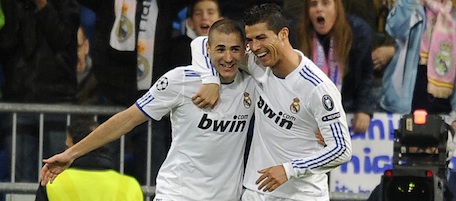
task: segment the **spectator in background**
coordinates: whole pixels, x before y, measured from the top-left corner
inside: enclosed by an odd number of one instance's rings
[[[350,13],[358,16],[365,20],[371,26],[374,31],[373,33],[372,44],[373,50],[371,55],[374,66],[373,75],[373,95],[376,105],[376,111],[384,111],[381,107],[379,102],[381,95],[382,80],[384,71],[386,67],[389,63],[394,53],[394,40],[387,33],[378,31],[378,24],[377,22],[378,16],[374,10],[377,10],[372,1],[358,0],[346,0],[345,3],[347,13]]]
[[[187,26],[190,30],[184,35],[176,37],[171,40],[171,54],[169,54],[169,64],[171,68],[178,66],[183,66],[191,64],[191,57],[190,44],[193,39],[198,36],[207,36],[210,26],[216,21],[222,18],[221,12],[219,7],[218,0],[196,0],[193,4],[188,7],[187,12],[187,18],[186,22]]]
[[[373,86],[373,65],[370,52],[365,50],[372,50],[372,29],[365,21],[358,17],[353,15],[346,15],[341,1],[337,0],[309,0],[305,2],[303,12],[297,26],[297,39],[299,49],[324,71],[329,78],[333,81],[341,92],[343,105],[346,112],[354,113],[354,118],[352,124],[353,132],[365,132],[369,127],[371,117],[375,109],[375,103],[372,92]]]
[[[386,27],[386,31],[395,39],[397,48],[391,61],[385,71],[383,79],[382,94],[380,102],[381,106],[388,112],[405,114],[410,113],[418,109],[424,109],[430,114],[448,114],[456,110],[456,97],[454,93],[455,72],[456,64],[452,58],[455,50],[456,43],[455,30],[456,28],[454,24],[456,19],[454,6],[456,1],[444,0],[426,0],[422,1],[410,0],[399,0],[392,9],[387,19]]]
[[[5,26],[0,32],[0,64],[4,67],[5,83],[2,89],[3,95],[3,100],[7,102],[26,103],[71,104],[75,103],[77,88],[76,70],[77,58],[77,30],[79,23],[79,5],[73,0],[36,0],[30,1],[2,0],[2,5],[5,12]],[[6,149],[9,163],[11,159],[13,146],[16,146],[15,177],[15,182],[36,182],[38,178],[39,128],[39,114],[17,114],[17,144],[12,145],[12,115],[8,114],[2,124],[2,137],[1,141]],[[45,115],[44,121],[44,152],[42,156],[46,157],[64,150],[66,119],[63,115]]]
[[[77,104],[84,104],[95,105],[97,101],[96,86],[97,82],[94,74],[92,68],[92,60],[89,53],[90,46],[90,42],[87,36],[86,31],[83,26],[80,26],[77,33],[78,45],[77,53],[78,57],[77,70],[78,90],[77,97]]]
[[[96,25],[94,29],[94,40],[92,44],[91,53],[93,64],[93,70],[98,83],[97,87],[98,105],[122,106],[127,107],[134,103],[137,98],[141,97],[160,76],[169,70],[168,57],[170,53],[169,41],[171,40],[172,26],[173,21],[178,12],[194,1],[172,0],[108,0],[104,1],[94,0],[77,0],[83,5],[95,12],[96,18]],[[146,162],[145,158],[147,149],[147,121],[134,129],[131,134],[127,136],[127,140],[133,144],[134,172],[129,173],[136,177],[142,184],[146,184],[148,179],[152,179],[151,185],[155,185],[156,174],[167,153],[171,136],[169,118],[164,118],[160,121],[152,120],[152,133],[164,133],[152,135],[152,173],[151,178],[146,178]],[[118,155],[119,149],[119,141],[115,141],[114,150],[115,160],[119,159]],[[105,121],[108,117],[100,118]]]
[[[36,193],[36,197],[35,201],[70,201],[74,200],[80,201],[84,200],[89,201],[101,200],[108,201],[144,201],[143,194],[141,187],[136,179],[127,175],[123,175],[113,169],[114,165],[112,160],[109,156],[109,146],[102,146],[75,160],[69,168],[60,174],[60,176],[51,184],[44,186],[40,185]],[[80,119],[67,127],[66,145],[68,149],[80,141],[98,127],[98,122],[91,120],[84,120]]]
[[[374,66],[374,84],[373,93],[376,104],[376,110],[379,111],[384,111],[380,105],[381,91],[383,83],[383,78],[384,72],[386,68],[389,64],[394,54],[395,50],[395,48],[393,44],[388,43],[384,43],[373,50],[371,55]]]
[[[394,54],[394,40],[385,33],[377,32],[377,15],[375,11],[379,9],[375,7],[373,0],[344,0],[343,3],[347,15],[355,15],[364,20],[370,25],[373,31],[372,44],[373,50],[372,55],[372,59],[374,63],[373,80],[373,95],[376,105],[376,109],[382,111],[379,103],[383,72]],[[295,30],[296,22],[301,15],[304,5],[307,0],[285,0],[284,5],[284,10],[292,20],[290,29],[293,30],[291,34],[291,42],[294,47],[298,47],[295,34]]]
[[[372,29],[376,29],[377,25],[376,21],[377,17],[376,12],[372,12],[376,9],[373,0],[342,0],[342,1],[346,14],[355,15],[364,20],[370,25]],[[295,27],[296,23],[295,21],[299,20],[302,14],[302,10],[304,9],[304,5],[307,0],[284,0],[283,8],[285,14],[292,20],[291,27],[293,32],[295,32]],[[295,48],[297,46],[296,37],[295,35],[292,35],[292,44]]]
[[[380,4],[377,8],[373,0],[345,0],[343,1],[346,13],[355,15],[361,18],[367,22],[371,27],[373,31],[372,44],[373,49],[371,57],[374,64],[373,77],[373,94],[376,105],[376,110],[382,111],[379,104],[379,100],[381,95],[380,90],[381,92],[382,81],[384,70],[388,64],[391,59],[394,52],[394,40],[389,35],[384,32],[384,28],[379,29],[380,23],[378,18],[381,16],[376,14],[380,9]],[[382,15],[384,13],[378,12]]]

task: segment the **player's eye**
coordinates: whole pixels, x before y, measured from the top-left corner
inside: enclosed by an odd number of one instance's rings
[[[238,52],[242,49],[239,47],[233,47],[235,48],[231,48],[231,51],[236,52]]]

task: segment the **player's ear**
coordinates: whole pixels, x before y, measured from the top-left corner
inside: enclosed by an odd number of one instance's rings
[[[283,39],[288,39],[289,31],[290,30],[286,27],[284,27],[279,31],[278,35],[280,39],[285,40]]]

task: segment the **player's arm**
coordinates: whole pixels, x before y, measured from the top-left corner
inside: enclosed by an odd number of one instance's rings
[[[192,68],[195,72],[201,76],[202,80],[202,85],[197,92],[192,98],[194,104],[201,108],[209,107],[214,108],[219,98],[219,90],[220,80],[218,74],[216,70],[212,65],[207,51],[206,44],[208,39],[207,36],[201,36],[194,39],[191,43],[192,64]]]
[[[342,107],[340,94],[335,86],[333,86],[333,93],[324,90],[320,92],[315,91],[310,94],[311,99],[311,103],[308,107],[314,112],[315,119],[319,126],[320,132],[316,131],[315,135],[318,143],[324,146],[321,150],[310,156],[297,159],[279,165],[266,168],[258,171],[262,175],[257,179],[256,184],[259,184],[258,189],[266,191],[273,191],[291,178],[298,178],[305,175],[314,174],[323,174],[328,172],[340,165],[350,160],[351,156],[351,143],[345,113]],[[328,96],[324,96],[328,94],[331,101],[326,103],[326,107],[323,105],[324,101]]]
[[[201,76],[203,85],[204,84],[215,84],[219,85],[220,81],[219,76],[215,68],[211,63],[211,62],[208,51],[207,50],[207,43],[208,37],[206,36],[201,36],[196,38],[191,42],[190,47],[191,45],[192,62],[191,69]]]
[[[136,103],[125,110],[116,114],[99,126],[85,138],[62,153],[56,155],[48,159],[44,160],[44,165],[40,175],[41,185],[45,185],[50,181],[52,182],[61,172],[70,166],[75,159],[91,151],[119,138],[130,131],[138,125],[146,121],[149,117],[159,121],[163,115],[168,114],[171,109],[177,107],[183,100],[181,95],[185,84],[182,80],[184,70],[180,68],[171,70],[160,78],[143,97],[137,100]]]
[[[337,88],[332,83],[328,85],[321,84],[312,91],[309,95],[310,99],[307,106],[315,118],[315,122],[317,122],[319,131],[317,130],[314,134],[316,137],[316,142],[320,144],[323,148],[317,152],[309,156],[293,160],[279,165],[266,168],[258,171],[260,175],[256,182],[259,190],[269,191],[273,191],[291,178],[298,178],[305,175],[314,174],[323,174],[332,170],[343,163],[348,162],[351,158],[351,142],[344,110],[341,101],[341,96]]]
[[[336,87],[332,85],[320,84],[322,85],[316,87],[310,95],[309,107],[313,114],[320,130],[320,132],[325,142],[326,146],[316,153],[309,156],[294,160],[283,164],[287,174],[288,178],[294,177],[298,177],[309,174],[322,174],[330,171],[351,159],[351,141],[345,113],[342,106],[341,96]]]
[[[70,166],[75,159],[89,152],[106,144],[119,138],[133,129],[133,128],[147,120],[147,116],[142,113],[136,105],[132,105],[127,109],[114,115],[108,120],[95,129],[95,130],[82,140],[63,152],[43,161],[45,164],[42,169],[40,175],[41,185],[46,185],[49,181],[51,182],[64,170]]]

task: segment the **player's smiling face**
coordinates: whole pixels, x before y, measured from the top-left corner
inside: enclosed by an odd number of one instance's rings
[[[253,25],[245,27],[246,33],[246,38],[250,49],[257,57],[263,66],[269,67],[273,67],[277,65],[279,61],[279,55],[282,47],[282,43],[280,39],[276,33],[268,28],[266,23],[258,23]]]
[[[234,79],[243,58],[245,54],[245,46],[242,41],[241,36],[237,33],[233,33],[227,34],[216,31],[213,32],[215,33],[211,34],[209,42],[207,44],[208,51],[212,62],[219,74],[222,83],[231,83]]]
[[[333,27],[335,23],[337,14],[336,8],[334,0],[308,0],[309,2],[309,16],[313,26],[316,32],[321,35],[325,35],[329,33]]]
[[[194,10],[192,17],[188,20],[188,24],[193,31],[195,32],[197,36],[204,36],[208,35],[209,29],[210,27],[213,23],[221,18],[218,7],[217,3],[213,1],[200,1],[195,5]]]

